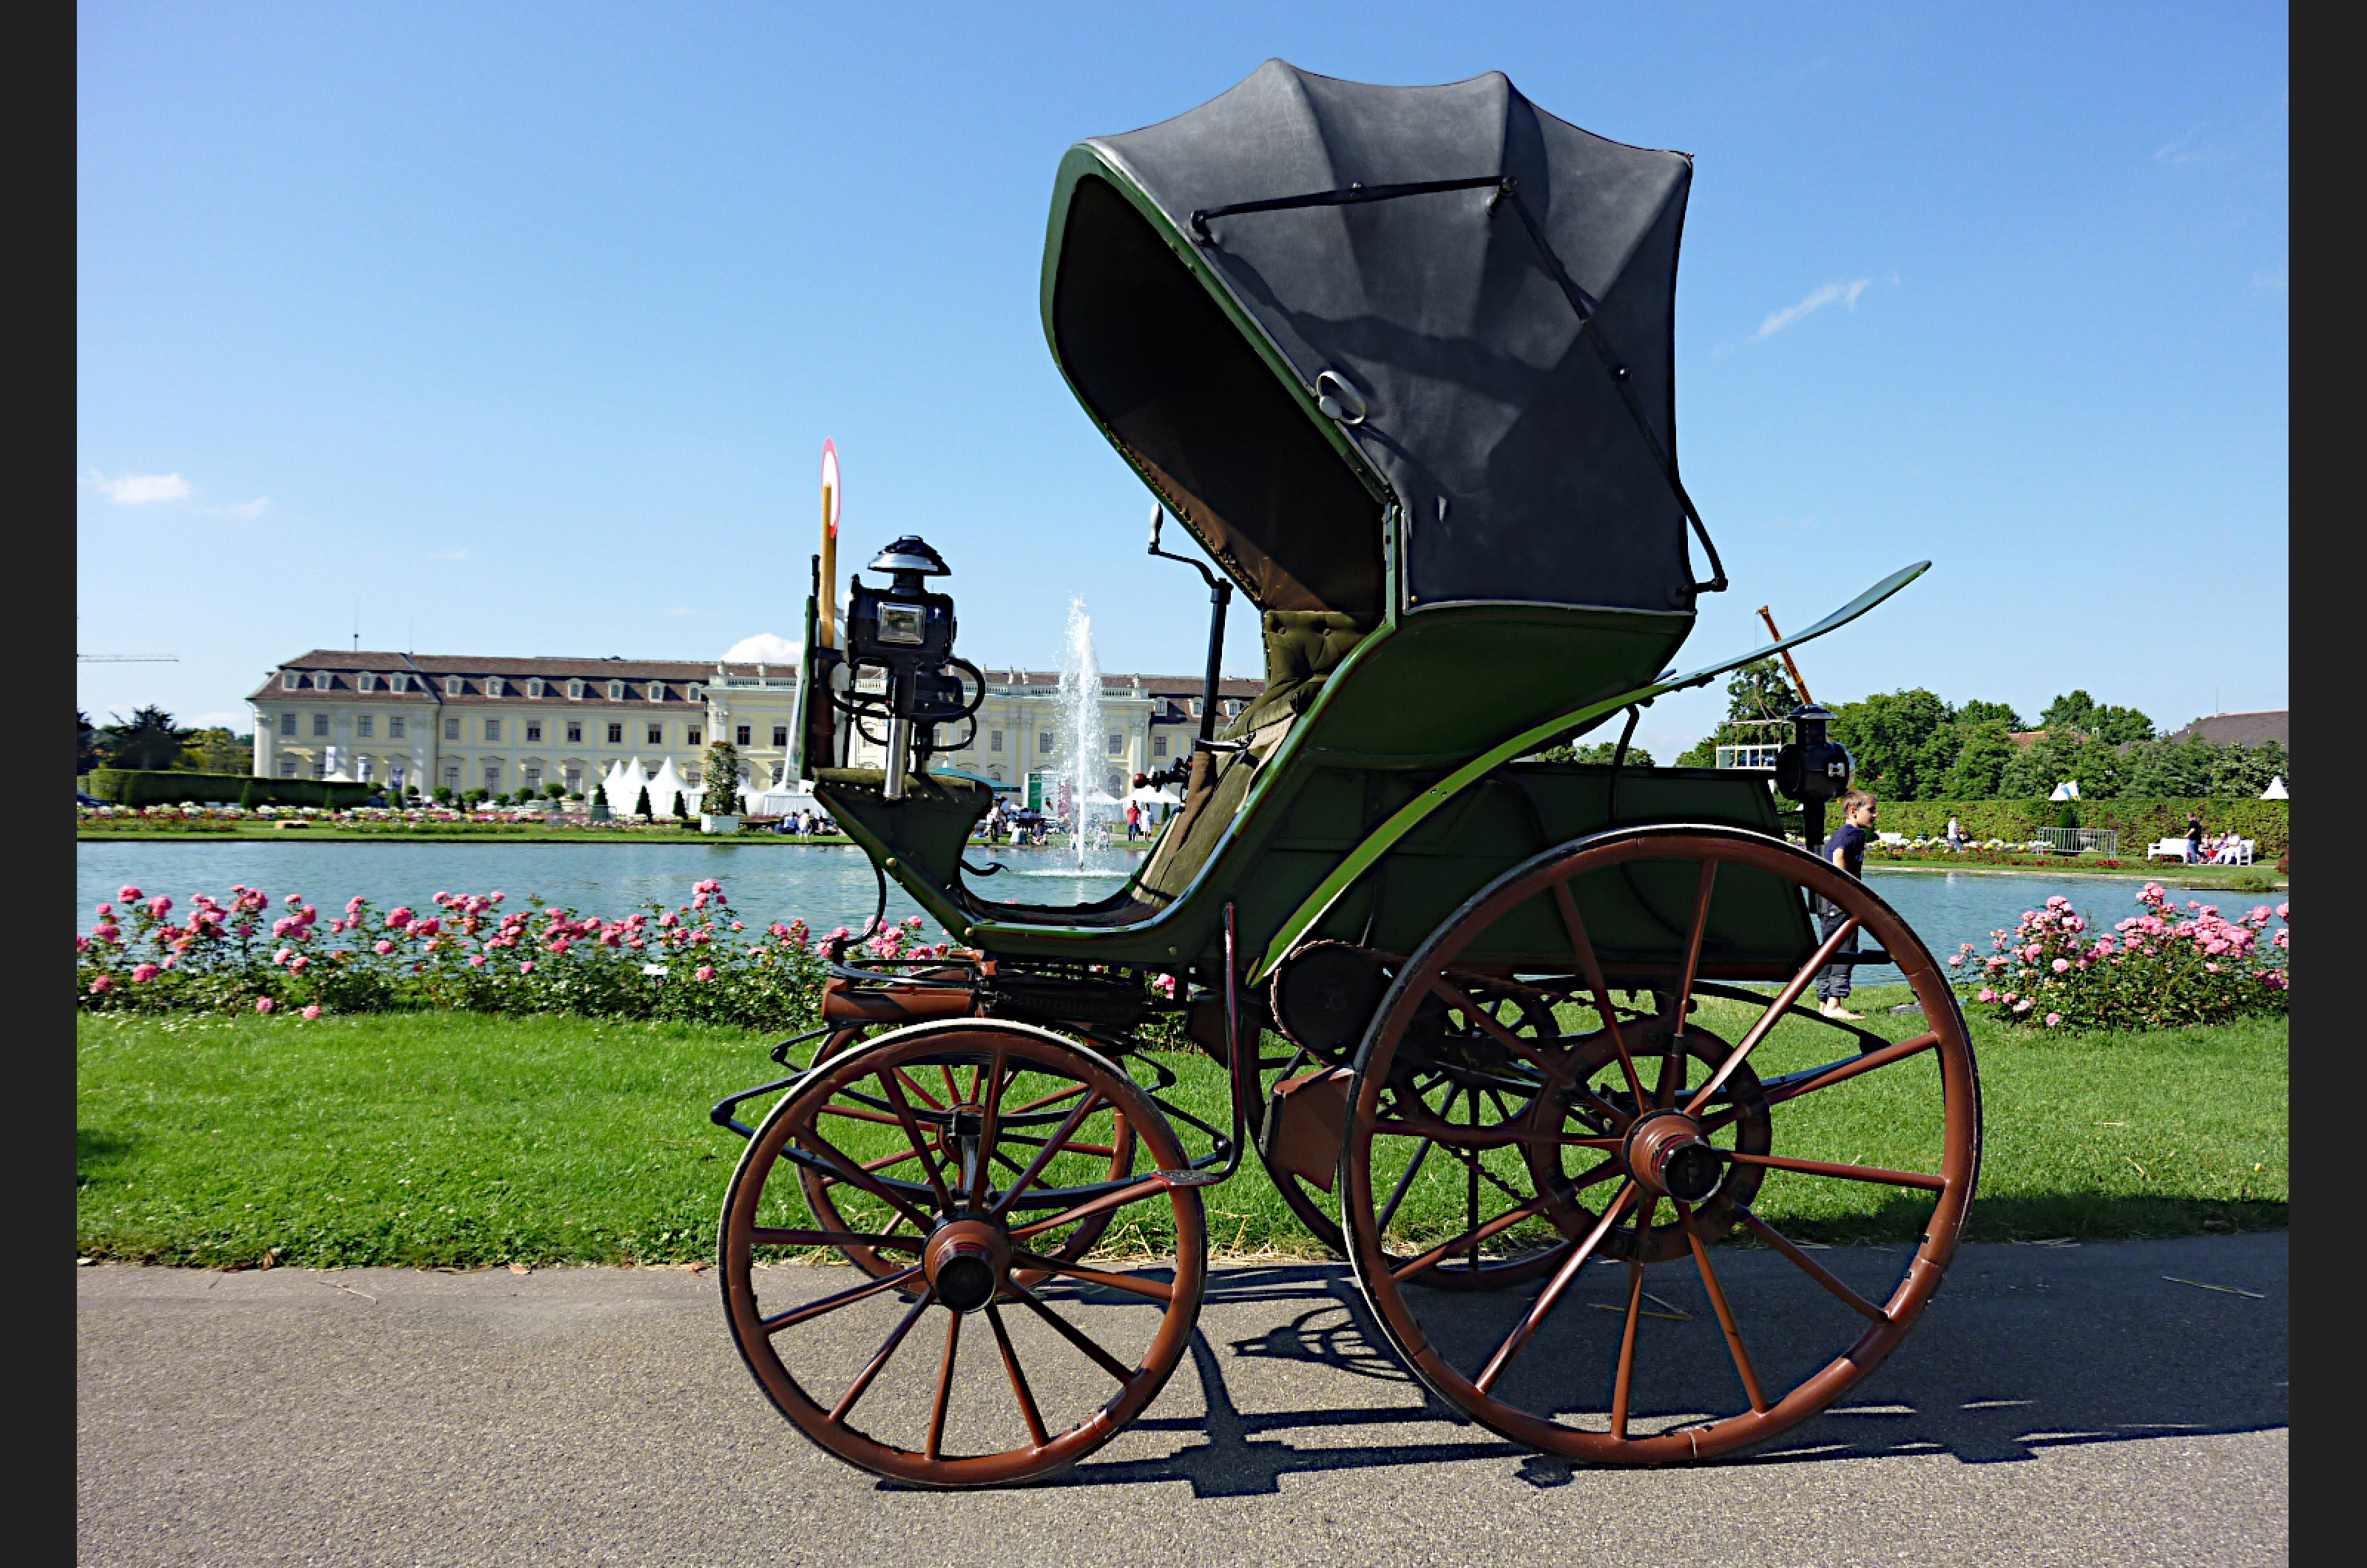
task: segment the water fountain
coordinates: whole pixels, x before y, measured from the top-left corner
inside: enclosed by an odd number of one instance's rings
[[[1124,806],[1094,774],[1104,765],[1101,704],[1102,685],[1089,615],[1082,599],[1071,599],[1067,626],[1067,645],[1059,687],[1064,807],[1068,816],[1076,871],[1080,874],[1123,869],[1096,863],[1107,860],[1108,829]]]

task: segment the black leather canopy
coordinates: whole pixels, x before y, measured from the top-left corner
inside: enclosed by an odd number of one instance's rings
[[[1265,609],[1383,613],[1387,551],[1398,551],[1404,610],[1452,601],[1528,602],[1687,613],[1696,592],[1673,453],[1672,311],[1679,239],[1692,167],[1687,155],[1627,147],[1584,131],[1533,106],[1501,73],[1431,88],[1376,86],[1316,76],[1272,60],[1222,96],[1158,126],[1082,142],[1063,164],[1046,257],[1045,317],[1056,358],[1109,437]],[[1401,536],[1387,538],[1385,509],[1396,502]]]

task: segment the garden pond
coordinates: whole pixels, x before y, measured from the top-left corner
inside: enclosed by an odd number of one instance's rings
[[[700,879],[719,879],[738,913],[751,923],[801,918],[819,934],[843,924],[860,931],[878,897],[872,866],[858,850],[846,846],[710,842],[599,844],[161,842],[78,844],[76,930],[88,929],[95,906],[130,885],[184,902],[199,890],[226,898],[233,883],[260,887],[275,897],[297,892],[328,914],[359,893],[382,911],[401,903],[425,908],[438,891],[481,893],[501,889],[516,904],[534,895],[583,913],[616,918],[652,902],[679,906]],[[1990,935],[2059,892],[2101,925],[2137,912],[2135,878],[1873,870],[1866,878],[1941,956],[1967,941],[1986,953]],[[1010,869],[981,886],[990,894],[1031,903],[1083,902],[1116,890],[1131,867],[1127,851],[1109,851],[1094,863],[1110,869],[1079,874],[1070,851],[996,848],[973,854],[1003,862]],[[2285,896],[2195,890],[2183,896],[2237,911]],[[918,907],[891,882],[888,908],[893,919],[919,913]],[[1860,984],[1896,982],[1895,968],[1862,968]]]

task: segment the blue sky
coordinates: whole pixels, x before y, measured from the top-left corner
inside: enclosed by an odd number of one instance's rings
[[[1076,407],[1044,348],[1035,288],[1052,172],[1070,141],[1154,122],[1217,95],[1269,56],[1354,80],[1430,84],[1500,68],[1543,107],[1603,135],[1696,155],[1677,318],[1680,455],[1737,588],[1705,602],[1688,660],[1750,647],[1761,603],[1796,626],[1908,559],[1938,564],[1900,600],[1806,651],[1804,672],[1824,702],[1915,684],[2036,708],[2075,684],[2175,725],[2203,712],[2286,704],[2288,76],[2282,6],[1870,7],[1155,5],[1104,8],[83,5],[79,16],[76,491],[80,651],[178,654],[178,664],[81,665],[78,701],[99,716],[153,699],[185,716],[228,715],[277,660],[326,644],[457,651],[710,658],[749,635],[798,630],[824,436],[843,453],[852,549],[923,531],[955,565],[965,652],[982,663],[1056,663],[1071,594],[1094,613],[1104,669],[1191,671],[1203,657],[1205,597],[1189,572],[1141,555],[1148,497]],[[1638,733],[1664,760],[1716,720],[1715,693],[1662,700]],[[1259,665],[1245,615],[1228,668]]]

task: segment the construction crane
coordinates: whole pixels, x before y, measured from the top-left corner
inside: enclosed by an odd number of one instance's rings
[[[86,654],[76,653],[77,662],[178,662],[177,656],[159,655]]]

